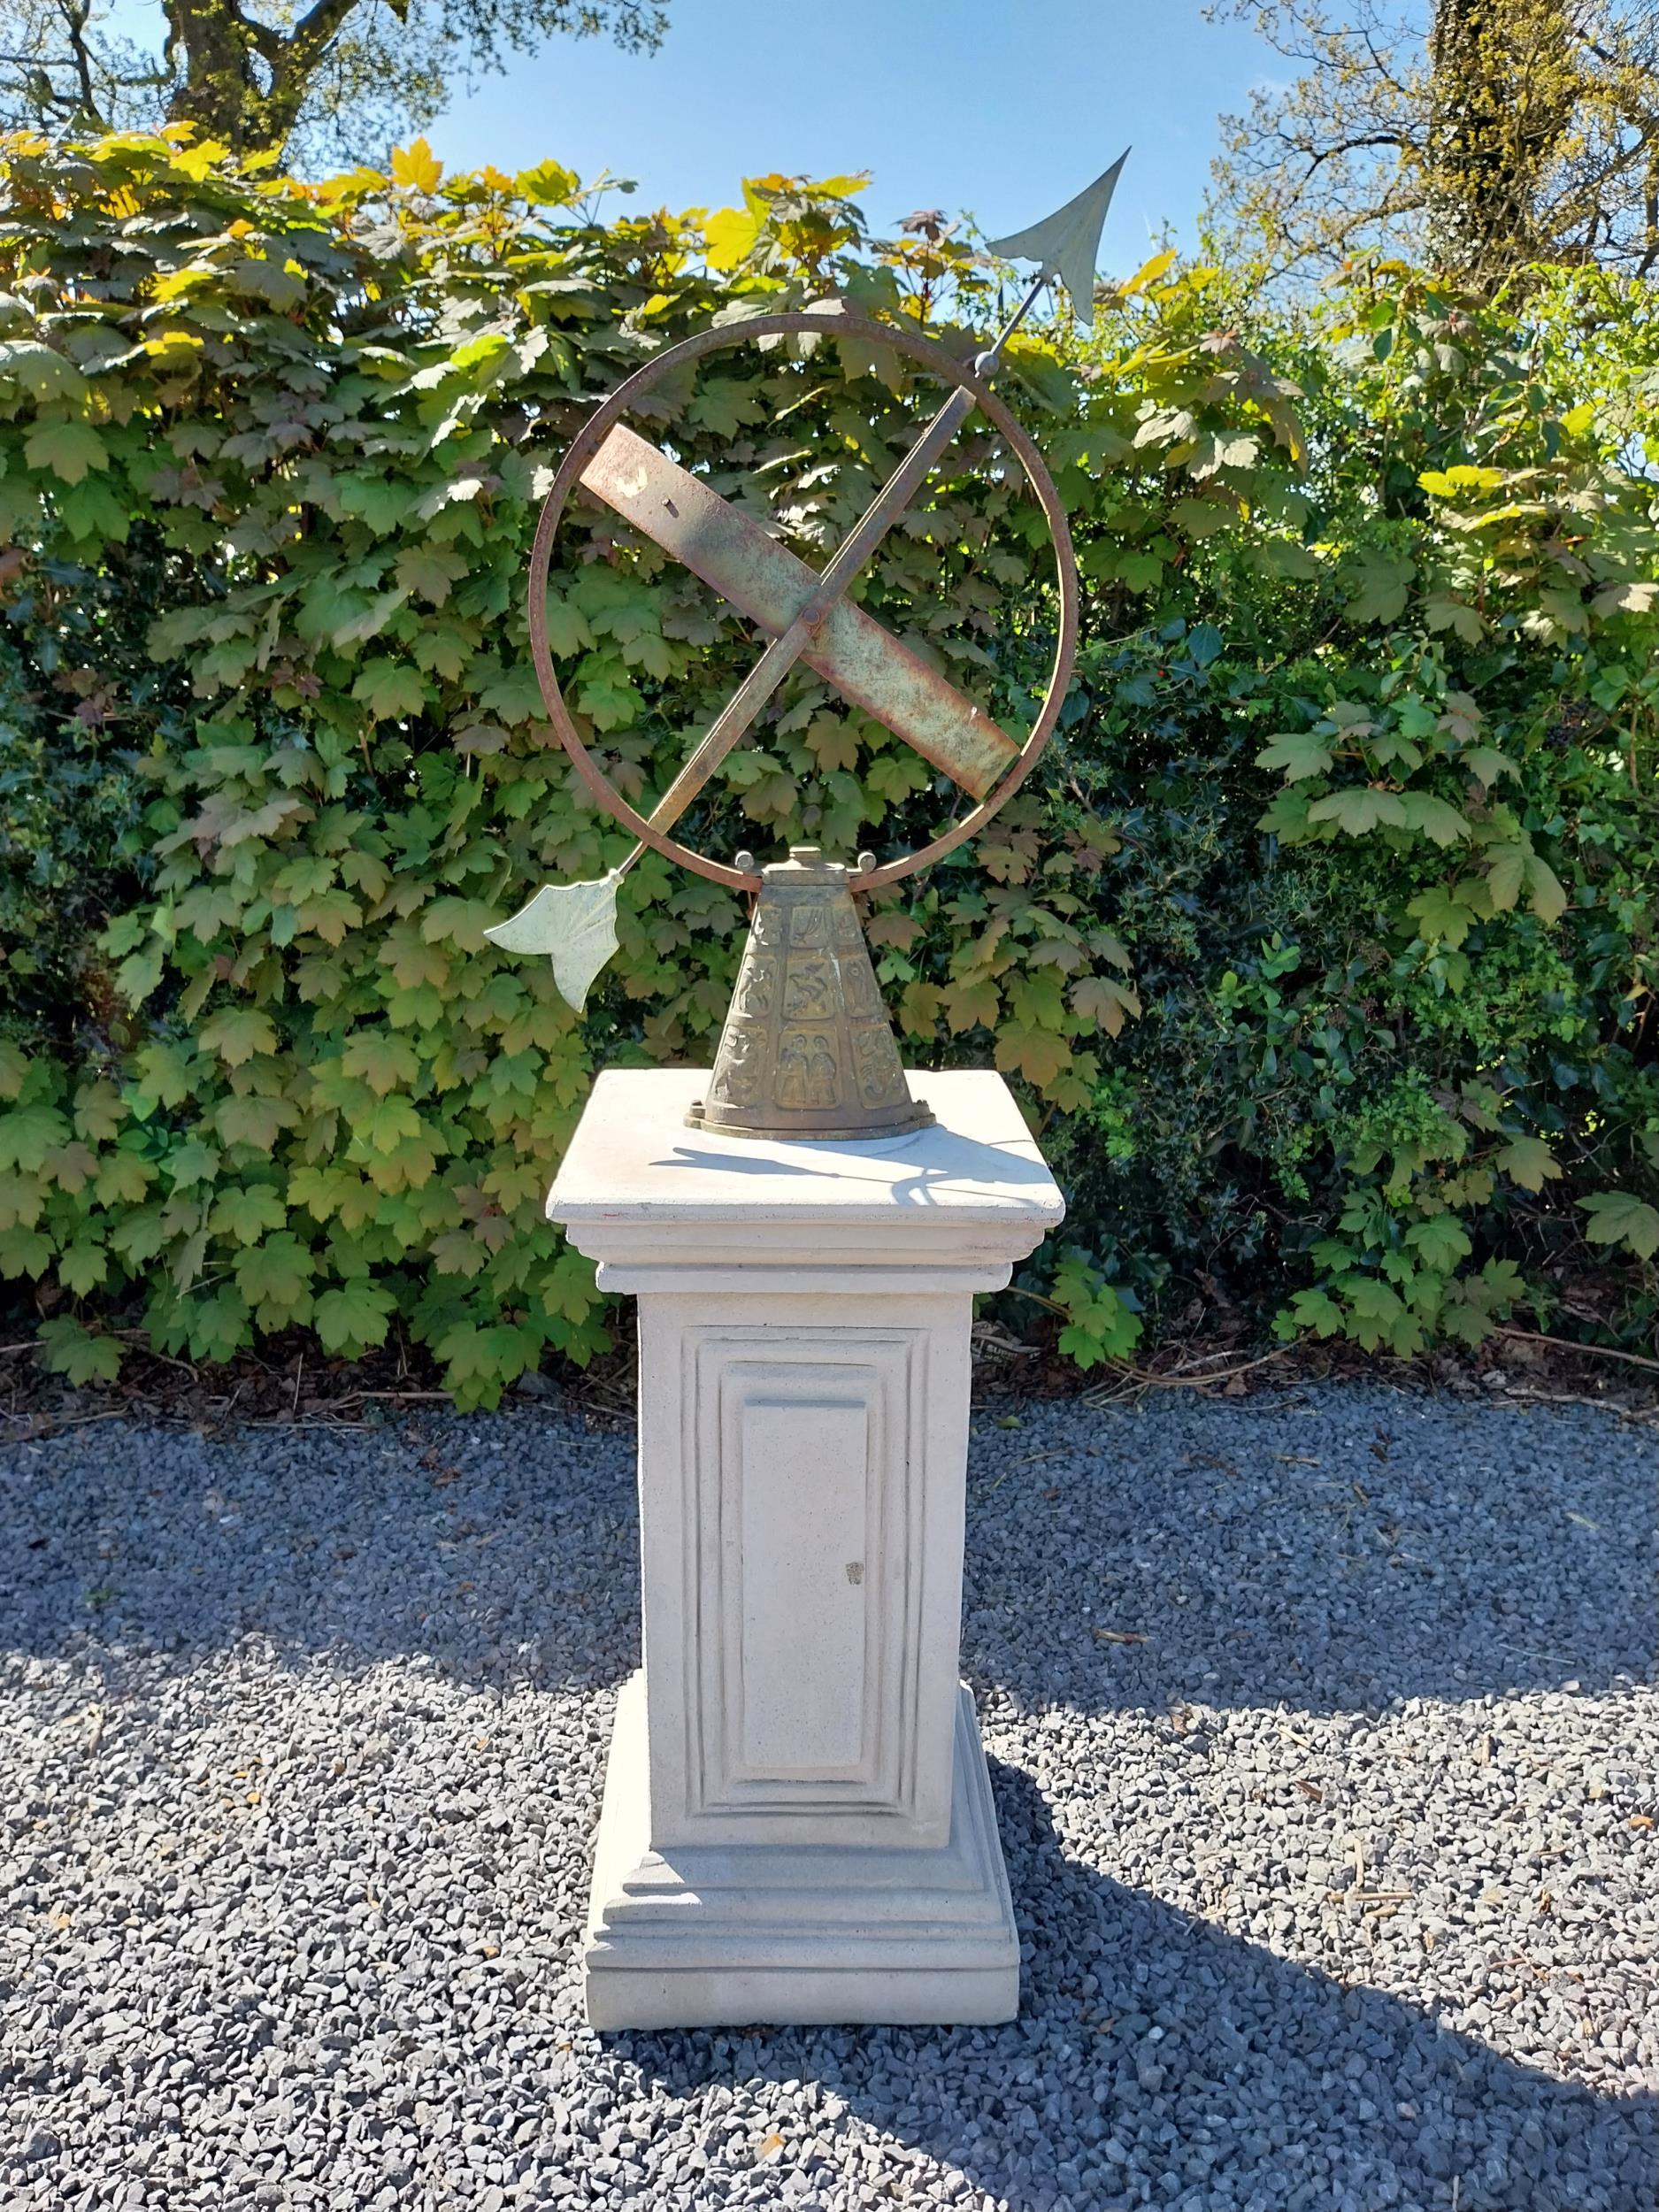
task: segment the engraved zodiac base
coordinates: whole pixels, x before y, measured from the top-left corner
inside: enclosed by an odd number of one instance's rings
[[[689,1125],[748,1138],[791,1137],[805,1141],[876,1139],[927,1126],[933,1114],[912,1098],[848,884],[848,871],[811,847],[793,847],[787,861],[765,867],[743,958],[705,1094],[687,1110]]]
[[[950,1839],[943,1848],[887,1848],[829,1845],[650,1847],[645,1675],[641,1670],[620,1692],[597,1840],[583,1969],[587,2017],[595,2029],[650,2029],[748,2024],[990,2024],[1014,2018],[1018,2008],[1018,1940],[971,1693],[963,1686],[956,1703]]]
[[[986,1071],[941,1071],[926,1079],[938,1123],[877,1142],[800,1142],[686,1127],[701,1071],[611,1070],[600,1076],[548,1203],[577,1248],[599,1260],[598,1286],[638,1296],[640,1356],[639,1482],[644,1670],[622,1693],[601,1824],[583,1972],[589,2018],[599,2028],[756,2023],[980,2023],[1011,2017],[1018,2001],[1018,1952],[983,1754],[958,1674],[972,1298],[996,1288],[1063,1216],[1063,1201],[1002,1078]]]

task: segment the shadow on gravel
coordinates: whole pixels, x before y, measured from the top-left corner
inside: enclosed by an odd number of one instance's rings
[[[1417,1695],[1454,1699],[1573,1685],[1590,1694],[1653,1672],[1659,1628],[1650,1569],[1659,1530],[1655,1439],[1594,1410],[1521,1413],[1353,1386],[1336,1421],[1291,1394],[1236,1404],[1161,1400],[1142,1412],[1091,1413],[1076,1404],[1029,1408],[1013,1430],[977,1415],[970,1460],[963,1663],[975,1687],[1023,1709],[1164,1709],[1180,1702],[1359,1712]],[[638,1539],[631,1438],[592,1432],[556,1407],[491,1417],[432,1417],[369,1430],[247,1430],[222,1443],[178,1431],[96,1427],[0,1453],[0,1641],[39,1654],[78,1645],[220,1648],[251,1632],[298,1656],[326,1651],[350,1664],[424,1652],[461,1683],[608,1686],[638,1663]]]
[[[815,2079],[887,2137],[952,2167],[1018,2212],[1106,2212],[1150,2202],[1258,2208],[1461,2212],[1651,2212],[1659,2191],[1659,2099],[1601,2097],[1517,2064],[1379,1991],[1341,1985],[1066,1858],[1037,1786],[1023,1773],[993,1759],[992,1778],[1025,1954],[1021,2018],[1003,2029],[798,2031],[608,2036],[606,2048],[675,2098],[695,2097],[711,2082]],[[937,2202],[919,2174],[911,2201]]]
[[[1656,1436],[1593,1409],[1524,1411],[1357,1386],[1316,1410],[1293,1393],[1238,1404],[1159,1402],[1081,1422],[1079,1409],[1029,1409],[1015,1431],[978,1419],[970,1463],[964,1656],[976,1689],[1007,1691],[1020,1707],[1164,1709],[1180,1702],[1361,1712],[1417,1696],[1462,1701],[1515,1691],[1572,1687],[1591,1694],[1654,1673],[1659,1638],[1652,1568],[1659,1531]]]
[[[422,1654],[465,1686],[598,1689],[623,1679],[639,1663],[638,1526],[631,1438],[591,1432],[562,1410],[485,1417],[438,1416],[369,1429],[270,1428],[211,1440],[188,1431],[104,1426],[0,1451],[0,1645],[42,1655],[93,1648],[116,1680],[125,1655],[227,1648],[246,1637],[265,1639],[291,1661],[326,1653],[333,1665],[359,1666]]]

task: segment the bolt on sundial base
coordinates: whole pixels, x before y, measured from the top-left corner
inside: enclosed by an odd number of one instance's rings
[[[910,1091],[849,887],[849,871],[810,846],[791,847],[788,860],[765,867],[743,958],[705,1096],[687,1112],[687,1125],[746,1138],[863,1141],[895,1136],[931,1125],[934,1116]]]

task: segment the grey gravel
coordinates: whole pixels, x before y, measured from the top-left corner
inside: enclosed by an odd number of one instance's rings
[[[630,1446],[590,1432],[556,1398],[509,1415],[201,1437],[107,1421],[0,1453],[0,2206],[23,2208],[506,2208],[933,2205],[1056,2212],[1148,2205],[1187,2212],[1654,2212],[1659,2185],[1659,1708],[1655,1693],[1655,1433],[1594,1410],[1441,1402],[1371,1386],[1329,1386],[1231,1404],[1167,1390],[1131,1410],[1056,1407],[975,1417],[964,1661],[982,1714],[1025,1951],[1025,2011],[1005,2030],[732,2032],[595,2039],[580,2024],[572,1969],[612,1694],[638,1652]]]

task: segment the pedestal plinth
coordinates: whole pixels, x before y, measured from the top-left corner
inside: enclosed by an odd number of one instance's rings
[[[601,1074],[547,1204],[579,1249],[598,1260],[600,1286],[639,1297],[643,1668],[623,1689],[610,1757],[583,1962],[588,2018],[599,2029],[754,2023],[993,2022],[1018,2009],[1018,1943],[972,1703],[957,1678],[972,1296],[997,1287],[1064,1215],[1064,1202],[1000,1077],[967,1071],[911,1077],[937,1125],[885,1141],[810,1143],[726,1137],[684,1125],[704,1075],[678,1069]]]

